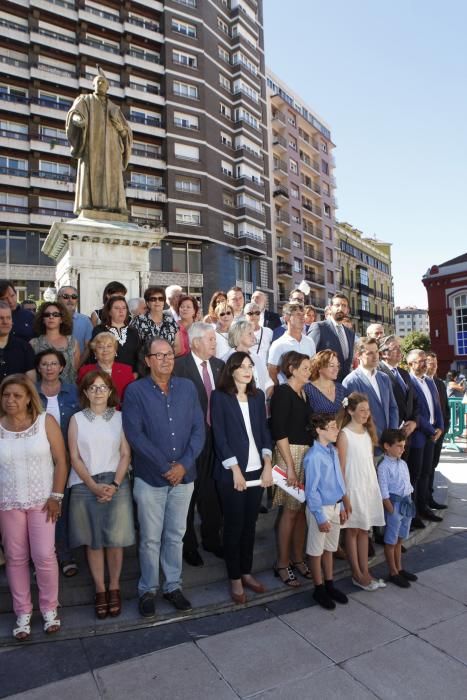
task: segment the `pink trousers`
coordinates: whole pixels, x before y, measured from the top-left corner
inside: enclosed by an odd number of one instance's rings
[[[59,577],[58,566],[55,551],[55,523],[46,521],[46,513],[42,511],[42,506],[37,506],[29,509],[0,511],[0,531],[6,559],[6,573],[13,600],[14,612],[18,615],[32,612],[32,607],[29,563],[31,558],[34,564],[39,592],[39,605],[42,613],[56,609],[58,605],[58,589]]]

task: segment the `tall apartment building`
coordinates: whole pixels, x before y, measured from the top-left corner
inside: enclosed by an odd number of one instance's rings
[[[396,307],[394,311],[396,335],[403,338],[410,333],[415,331],[424,333],[428,335],[430,334],[429,316],[427,309],[421,309],[411,306],[406,307]]]
[[[394,330],[394,309],[393,286],[391,267],[391,244],[373,238],[365,237],[363,233],[347,223],[338,223],[336,228],[338,243],[338,263],[340,270],[339,288],[349,297],[352,317],[355,329],[360,335],[365,335],[367,327],[372,323],[383,323],[386,332],[391,334]]]
[[[270,122],[269,134],[270,140],[271,206],[273,229],[273,242],[276,255],[275,278],[279,303],[286,301],[291,290],[305,279],[311,290],[309,300],[319,311],[323,312],[329,298],[336,289],[336,247],[334,227],[334,214],[337,203],[334,195],[335,189],[333,144],[328,126],[279,78],[267,69],[268,114]]]
[[[127,198],[132,220],[167,233],[160,246],[150,252],[151,282],[165,284],[177,282],[206,303],[214,289],[240,284],[248,295],[257,286],[272,295],[273,286],[266,117],[266,95],[261,0],[104,0],[17,0],[0,4],[0,275],[14,279],[21,295],[38,294],[54,280],[53,262],[41,253],[41,245],[53,221],[72,217],[75,171],[64,129],[65,115],[77,94],[90,90],[99,64],[110,82],[109,97],[119,105],[133,128],[134,146],[130,165],[125,174]]]

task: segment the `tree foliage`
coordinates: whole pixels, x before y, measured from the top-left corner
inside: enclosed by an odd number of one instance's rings
[[[430,337],[426,334],[422,332],[418,331],[414,331],[409,333],[406,337],[402,339],[401,343],[401,347],[404,357],[413,349],[420,349],[426,351],[430,350],[431,345],[430,341]]]

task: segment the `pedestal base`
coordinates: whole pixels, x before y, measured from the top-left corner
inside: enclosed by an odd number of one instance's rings
[[[124,284],[128,290],[127,298],[139,297],[147,286],[149,279],[149,250],[158,244],[166,233],[165,229],[146,229],[128,222],[111,220],[98,220],[80,216],[79,218],[64,222],[54,222],[42,248],[43,252],[56,261],[56,288],[66,285],[72,285],[78,288],[80,296],[80,312],[88,314],[102,305],[102,292],[108,282],[116,280]]]

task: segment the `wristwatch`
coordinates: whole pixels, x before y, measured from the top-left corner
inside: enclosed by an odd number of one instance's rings
[[[111,483],[111,485],[113,485],[117,491],[119,490],[120,486],[119,482],[118,484],[114,479]]]
[[[63,493],[53,492],[51,492],[50,497],[52,499],[56,501],[61,504],[62,500],[63,502],[64,495]]]

